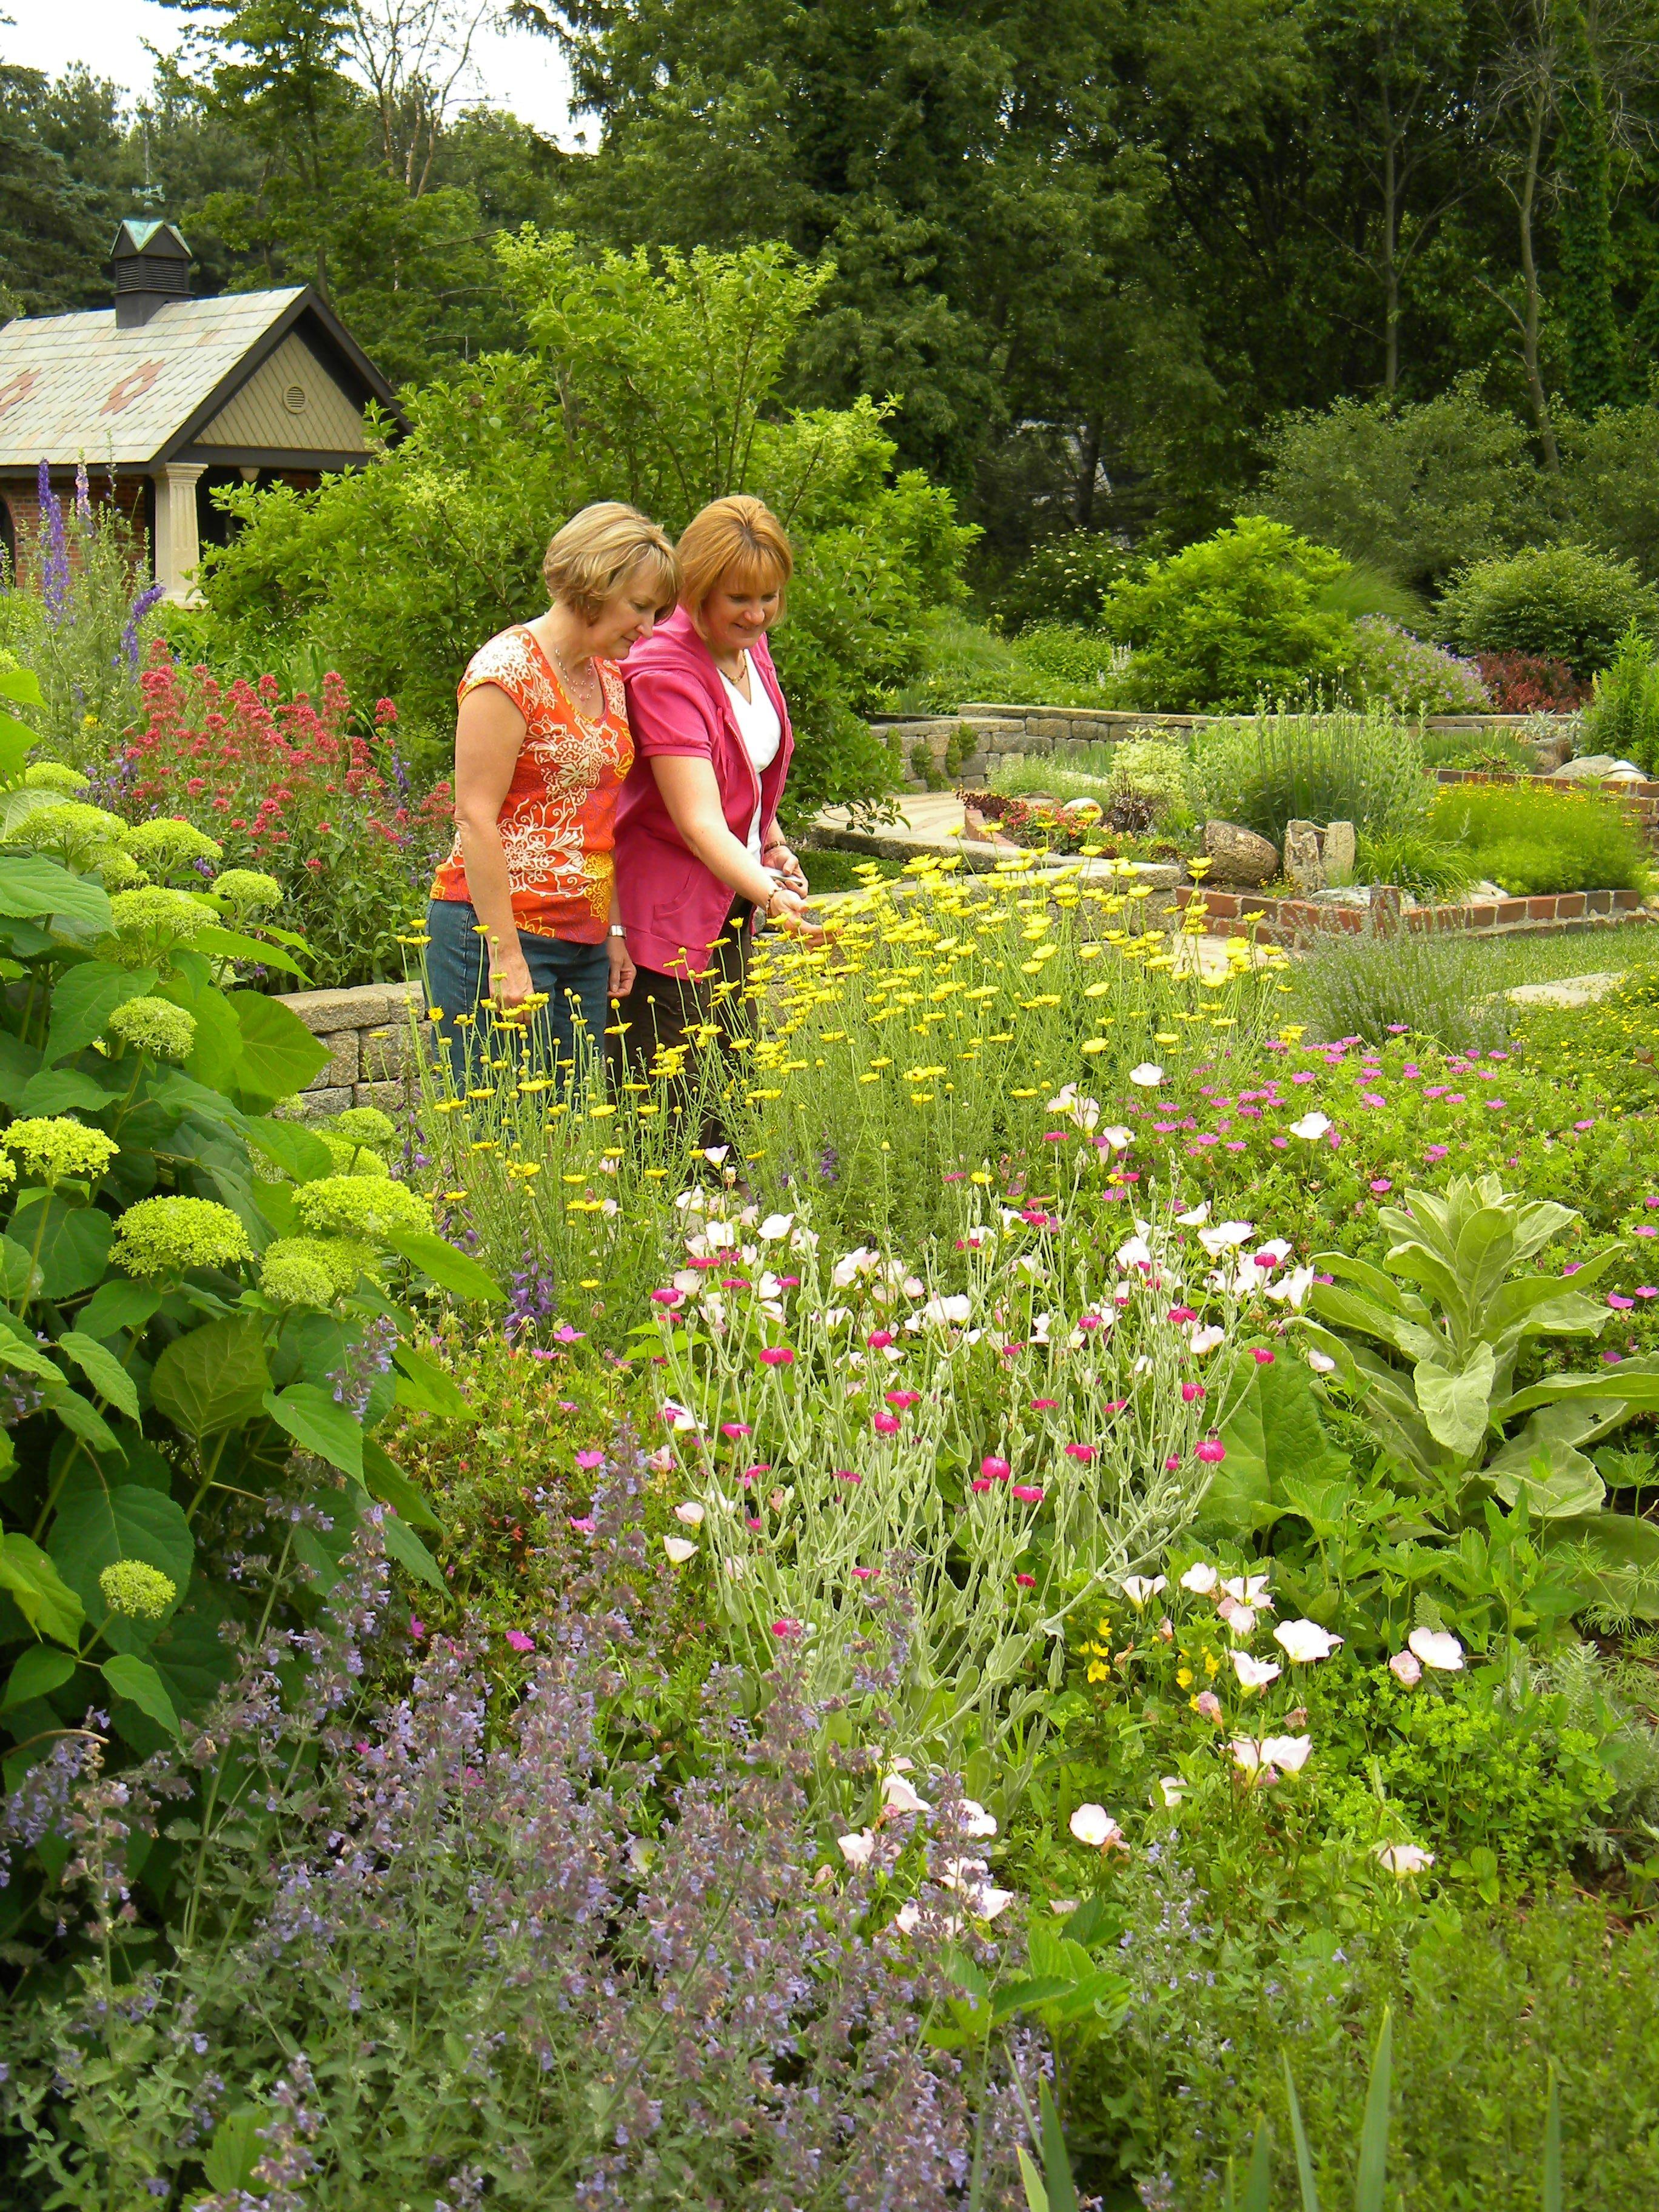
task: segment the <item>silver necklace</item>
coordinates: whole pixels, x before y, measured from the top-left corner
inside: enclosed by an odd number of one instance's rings
[[[605,701],[603,680],[591,661],[585,672],[597,690],[597,698],[592,708],[586,707],[577,689],[576,681],[556,643],[550,638],[550,646],[553,660],[566,690],[579,714],[590,720],[603,714]]]

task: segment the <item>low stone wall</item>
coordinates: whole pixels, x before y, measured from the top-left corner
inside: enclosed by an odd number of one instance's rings
[[[908,773],[915,746],[925,745],[938,774],[944,774],[947,753],[954,744],[957,750],[953,781],[990,780],[1011,757],[1052,757],[1060,765],[1091,745],[1117,742],[1133,736],[1184,735],[1221,721],[1237,721],[1248,717],[1136,712],[1124,709],[1064,708],[969,702],[957,714],[880,720],[870,725],[877,735],[898,745],[906,768],[905,788],[927,789],[927,782]],[[1424,726],[1431,732],[1456,735],[1518,731],[1526,726],[1528,717],[1468,714],[1427,718]],[[964,729],[974,740],[970,751],[961,750]]]
[[[1397,926],[1419,932],[1453,932],[1486,935],[1571,933],[1650,921],[1640,892],[1632,890],[1577,892],[1424,907],[1397,915]],[[1182,885],[1173,896],[1182,915],[1194,901],[1201,901],[1206,915],[1206,934],[1254,938],[1263,942],[1291,945],[1320,932],[1361,933],[1367,921],[1368,908],[1245,891],[1238,892]]]
[[[410,1103],[416,1079],[417,1042],[410,1016],[423,1010],[423,986],[414,982],[376,984],[343,990],[314,990],[287,994],[282,1000],[328,1049],[330,1060],[302,1094],[307,1115],[328,1115],[354,1105],[374,1105],[393,1114]]]

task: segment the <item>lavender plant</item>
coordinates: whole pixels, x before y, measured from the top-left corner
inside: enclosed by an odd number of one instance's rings
[[[618,1717],[629,1677],[662,1680],[642,1651],[669,1592],[647,1562],[638,1520],[643,1462],[625,1442],[596,1501],[594,1571],[557,1619],[537,1626],[523,1686],[468,1639],[418,1638],[405,1684],[365,1686],[398,1656],[386,1628],[387,1581],[371,1527],[360,1540],[329,1622],[248,1644],[240,1680],[185,1743],[112,1788],[90,1761],[46,1816],[74,1835],[58,1910],[84,1922],[83,1956],[72,1994],[23,1991],[10,2002],[0,2115],[21,2153],[13,2185],[82,2212],[155,2198],[224,2212],[255,2203],[319,2212],[380,2212],[389,2203],[646,2208],[750,2203],[857,2212],[1013,2204],[1018,2099],[1006,2094],[1011,2063],[1036,2078],[1035,2048],[1000,2040],[962,2057],[928,2039],[961,1958],[994,1972],[1006,1947],[963,1928],[959,1872],[975,1812],[943,1776],[933,1820],[896,1802],[881,1817],[882,1849],[860,1865],[817,1830],[806,1786],[819,1726],[787,1654],[752,1718],[718,1674],[706,1696],[704,1771],[672,1791]],[[142,1853],[174,1845],[197,1869],[159,1966],[125,1944]],[[203,1811],[181,1826],[167,1808],[188,1792]]]
[[[40,743],[57,760],[95,776],[105,768],[140,710],[139,674],[145,648],[155,630],[163,587],[143,580],[149,561],[143,533],[131,525],[112,497],[94,503],[84,462],[77,471],[73,497],[66,501],[53,489],[44,461],[40,469],[37,517],[9,590],[0,592],[0,642],[36,673],[43,696],[34,723]]]

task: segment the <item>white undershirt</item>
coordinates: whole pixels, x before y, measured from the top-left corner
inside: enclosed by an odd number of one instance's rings
[[[752,696],[747,698],[729,676],[722,675],[741,735],[757,777],[775,762],[782,739],[780,717],[751,659],[745,654],[744,662]],[[761,855],[762,806],[757,803],[750,830],[747,850],[758,865]]]

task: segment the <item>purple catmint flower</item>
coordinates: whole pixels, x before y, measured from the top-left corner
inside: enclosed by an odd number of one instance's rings
[[[82,526],[90,526],[93,519],[90,499],[88,477],[85,461],[82,458],[77,464],[75,480],[74,502],[77,519]]]

